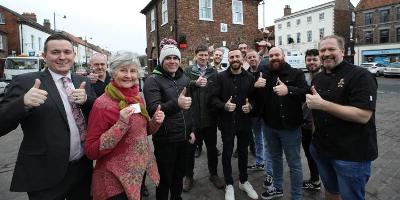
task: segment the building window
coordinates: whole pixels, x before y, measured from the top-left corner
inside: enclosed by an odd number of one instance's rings
[[[282,36],[280,36],[279,35],[278,40],[279,45],[282,45]]]
[[[380,13],[380,22],[383,23],[388,22],[389,20],[389,9],[385,10],[381,10]]]
[[[291,21],[287,22],[287,28],[290,28],[291,26],[291,22],[289,22]]]
[[[397,20],[400,20],[400,6],[398,7],[397,8]]]
[[[319,30],[319,34],[320,40],[324,37],[324,28],[320,28]]]
[[[291,44],[295,42],[294,41],[292,37],[291,38],[291,34],[288,34],[287,37],[287,44]]]
[[[34,45],[34,38],[35,40],[34,35],[31,35],[31,49],[33,50],[35,46]]]
[[[168,13],[167,0],[162,0],[162,25],[166,24],[167,22],[168,24]]]
[[[307,23],[312,23],[312,17],[310,16],[308,17],[307,18]]]
[[[301,20],[299,18],[298,20],[297,18],[296,23],[297,26],[301,24]]]
[[[3,42],[3,35],[0,35],[0,49],[3,50],[4,49]]]
[[[307,31],[307,42],[312,42],[312,31]]]
[[[232,6],[233,20],[233,24],[243,24],[243,5],[242,1],[236,0],[232,0]]]
[[[282,28],[282,24],[278,24],[278,29],[281,30]]]
[[[1,12],[0,14],[0,24],[5,24],[5,18],[3,14]]]
[[[373,17],[372,19],[373,15],[372,17],[373,13],[371,12],[369,13],[365,13],[364,16],[364,23],[365,25],[369,25],[373,23],[372,22]]]
[[[199,0],[199,19],[202,20],[211,20],[213,19],[212,10],[212,0]]]
[[[297,34],[297,43],[301,43],[301,33],[299,31]]]
[[[380,30],[380,43],[388,43],[389,41],[389,30],[387,29],[385,30]]]
[[[321,20],[319,21],[324,20],[324,13],[320,13],[319,16],[319,20]]]
[[[365,31],[364,34],[364,40],[366,44],[372,44],[373,42],[373,35],[372,31]]]
[[[153,8],[151,11],[151,31],[154,31],[155,29],[155,23],[156,25],[155,20],[156,20],[155,17],[155,11]]]
[[[398,28],[397,29],[396,33],[397,37],[396,35],[397,40],[396,38],[397,42],[400,42],[400,27]]]
[[[38,37],[38,43],[39,51],[43,50],[42,49],[42,38],[40,37]]]

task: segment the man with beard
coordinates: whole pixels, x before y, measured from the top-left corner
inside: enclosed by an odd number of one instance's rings
[[[222,60],[224,52],[224,49],[220,48],[218,48],[214,50],[213,55],[213,61],[210,65],[219,72],[225,71],[226,69],[222,64]]]
[[[248,45],[244,42],[240,42],[238,45],[238,51],[239,49],[242,55],[242,58],[246,58],[247,53],[248,49]],[[249,66],[250,67],[249,63],[246,63],[248,62],[244,60],[242,66],[245,70],[248,70]]]
[[[377,91],[377,85],[375,77],[371,75],[368,71],[362,68],[351,64],[343,60],[344,52],[344,39],[335,35],[324,37],[319,44],[319,55],[322,61],[323,69],[320,73],[316,75],[312,81],[311,94],[306,94],[306,102],[309,108],[312,109],[313,120],[315,127],[312,143],[310,146],[310,152],[317,164],[320,175],[326,191],[326,199],[365,199],[365,187],[370,176],[371,170],[371,161],[377,158],[378,154],[376,129],[375,122],[375,114]]]
[[[91,82],[91,84],[96,93],[97,97],[101,96],[104,92],[105,87],[107,86],[111,79],[111,77],[106,70],[107,70],[107,58],[104,54],[96,53],[91,57],[90,62],[90,66],[91,72],[88,76]]]
[[[302,144],[303,148],[307,161],[310,173],[310,179],[303,181],[303,189],[312,189],[319,190],[321,185],[319,177],[319,173],[315,162],[310,153],[309,148],[312,138],[312,133],[313,125],[312,121],[311,112],[307,106],[304,102],[302,107],[303,111],[303,123],[301,127],[302,135]],[[309,76],[306,83],[310,84],[314,76],[319,73],[321,66],[321,61],[320,61],[318,49],[308,49],[305,54],[305,61],[306,67],[309,72]]]
[[[300,153],[301,139],[300,126],[303,120],[302,113],[302,103],[305,99],[305,95],[309,88],[306,83],[304,74],[301,70],[293,68],[284,61],[284,54],[283,50],[277,47],[273,47],[269,52],[269,65],[267,70],[263,75],[263,79],[258,79],[257,82],[263,82],[264,87],[258,90],[263,96],[263,115],[266,126],[266,137],[272,161],[274,182],[273,183],[274,187],[270,187],[267,191],[262,194],[262,199],[271,199],[283,196],[283,167],[282,152],[284,152],[290,170],[291,190],[291,195],[292,199],[302,199],[302,169]]]
[[[222,162],[225,181],[226,185],[225,192],[225,200],[234,200],[234,193],[232,171],[231,160],[234,144],[234,137],[236,134],[237,140],[238,157],[239,179],[239,189],[245,191],[250,198],[254,199],[258,199],[258,196],[252,186],[248,181],[247,167],[248,155],[247,149],[251,126],[251,117],[250,112],[252,108],[251,104],[254,81],[254,77],[242,68],[243,62],[243,58],[241,52],[238,50],[229,51],[229,59],[230,67],[225,71],[218,74],[216,83],[213,87],[215,89],[212,96],[212,104],[218,109],[218,113],[220,113],[219,120],[223,145]]]

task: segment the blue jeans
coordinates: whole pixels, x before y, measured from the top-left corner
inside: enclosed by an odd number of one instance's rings
[[[340,194],[342,199],[351,200],[365,200],[365,187],[367,183],[370,176],[371,170],[371,161],[364,161],[360,162],[337,160],[330,159],[322,156],[318,154],[313,144],[310,144],[310,152],[314,159],[317,165],[320,175],[322,181],[326,190],[327,191],[334,194]]]
[[[275,129],[265,125],[266,136],[269,149],[272,161],[273,169],[273,177],[274,175],[273,185],[279,190],[283,190],[282,186],[283,180],[283,152],[284,152],[290,171],[291,193],[292,199],[302,199],[302,183],[303,179],[301,158],[300,154],[301,140],[301,135],[300,128],[295,129],[291,130],[285,129]]]
[[[273,173],[272,167],[272,163],[270,155],[268,149],[268,147],[265,136],[265,126],[263,118],[259,117],[252,117],[252,131],[255,145],[256,155],[256,165],[260,165],[264,164],[265,173],[271,175],[272,177],[272,171]]]

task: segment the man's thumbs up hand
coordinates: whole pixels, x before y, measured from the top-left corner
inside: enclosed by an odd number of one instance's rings
[[[232,100],[232,95],[225,104],[225,110],[229,112],[233,112],[235,110],[236,106],[237,105],[231,102]]]
[[[321,98],[321,97],[318,93],[314,86],[311,87],[311,93],[313,94],[306,94],[306,102],[307,106],[311,109],[323,109],[324,106],[326,102],[325,100]]]
[[[178,105],[181,109],[186,110],[190,108],[192,102],[191,97],[187,97],[185,96],[186,94],[186,87],[184,87],[178,98]]]
[[[161,111],[161,105],[158,105],[156,111],[153,116],[153,121],[154,119],[156,123],[161,124],[163,121],[165,117],[165,115],[163,111]]]
[[[251,104],[249,102],[248,98],[246,98],[245,103],[246,104],[242,106],[242,111],[247,114],[248,113],[251,111]]]
[[[196,81],[196,85],[199,87],[205,87],[207,84],[207,80],[208,79],[204,78],[204,74],[206,73],[203,72]]]
[[[277,85],[274,88],[273,86],[273,91],[279,96],[284,96],[288,94],[288,88],[279,78],[278,76],[277,80],[277,84],[276,82]]]
[[[254,85],[255,88],[262,88],[266,86],[266,78],[265,80],[262,76],[262,72],[260,72],[259,78],[257,80]]]
[[[47,98],[47,94],[49,94],[44,90],[39,89],[41,84],[41,82],[39,79],[35,79],[35,82],[32,88],[25,94],[23,99],[24,101],[24,105],[29,108],[36,107],[37,107],[44,103]]]
[[[78,89],[74,89],[72,92],[72,96],[74,100],[74,101],[76,104],[80,104],[81,105],[85,103],[87,99],[87,95],[85,89],[86,83],[84,80],[80,85]]]

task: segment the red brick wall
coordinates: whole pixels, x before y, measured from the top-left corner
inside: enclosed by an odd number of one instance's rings
[[[222,41],[226,41],[226,46],[229,48],[237,48],[237,44],[240,40],[246,42],[250,48],[255,48],[255,39],[258,38],[258,39],[262,38],[262,34],[258,29],[258,2],[253,0],[243,1],[243,25],[232,24],[232,2],[224,0],[213,0],[213,21],[203,21],[199,20],[199,0],[178,0],[177,11],[177,27],[178,33],[185,33],[187,40],[188,48],[184,49],[181,49],[183,66],[187,65],[194,55],[194,49],[200,44],[206,44],[210,45],[214,44],[214,48],[222,46]],[[167,24],[161,27],[161,1],[157,2],[158,14],[159,39],[166,37],[176,38],[176,33],[173,25],[175,12],[174,5],[175,0],[169,0],[168,3],[169,19]],[[146,14],[147,51],[148,58],[151,58],[152,50],[152,42],[154,42],[156,48],[158,48],[156,31],[150,32],[151,21],[150,20],[150,15],[151,11],[149,10]],[[228,32],[224,33],[220,33],[220,23],[224,23],[228,24]],[[153,49],[153,55],[155,51],[158,49]]]
[[[7,55],[11,54],[11,51],[16,51],[17,55],[21,53],[20,45],[18,24],[17,17],[11,13],[4,9],[0,7],[0,12],[4,15],[5,19],[5,24],[0,24],[0,31],[4,32],[6,35],[7,41],[3,44],[7,44],[7,49],[8,51],[4,53]]]

